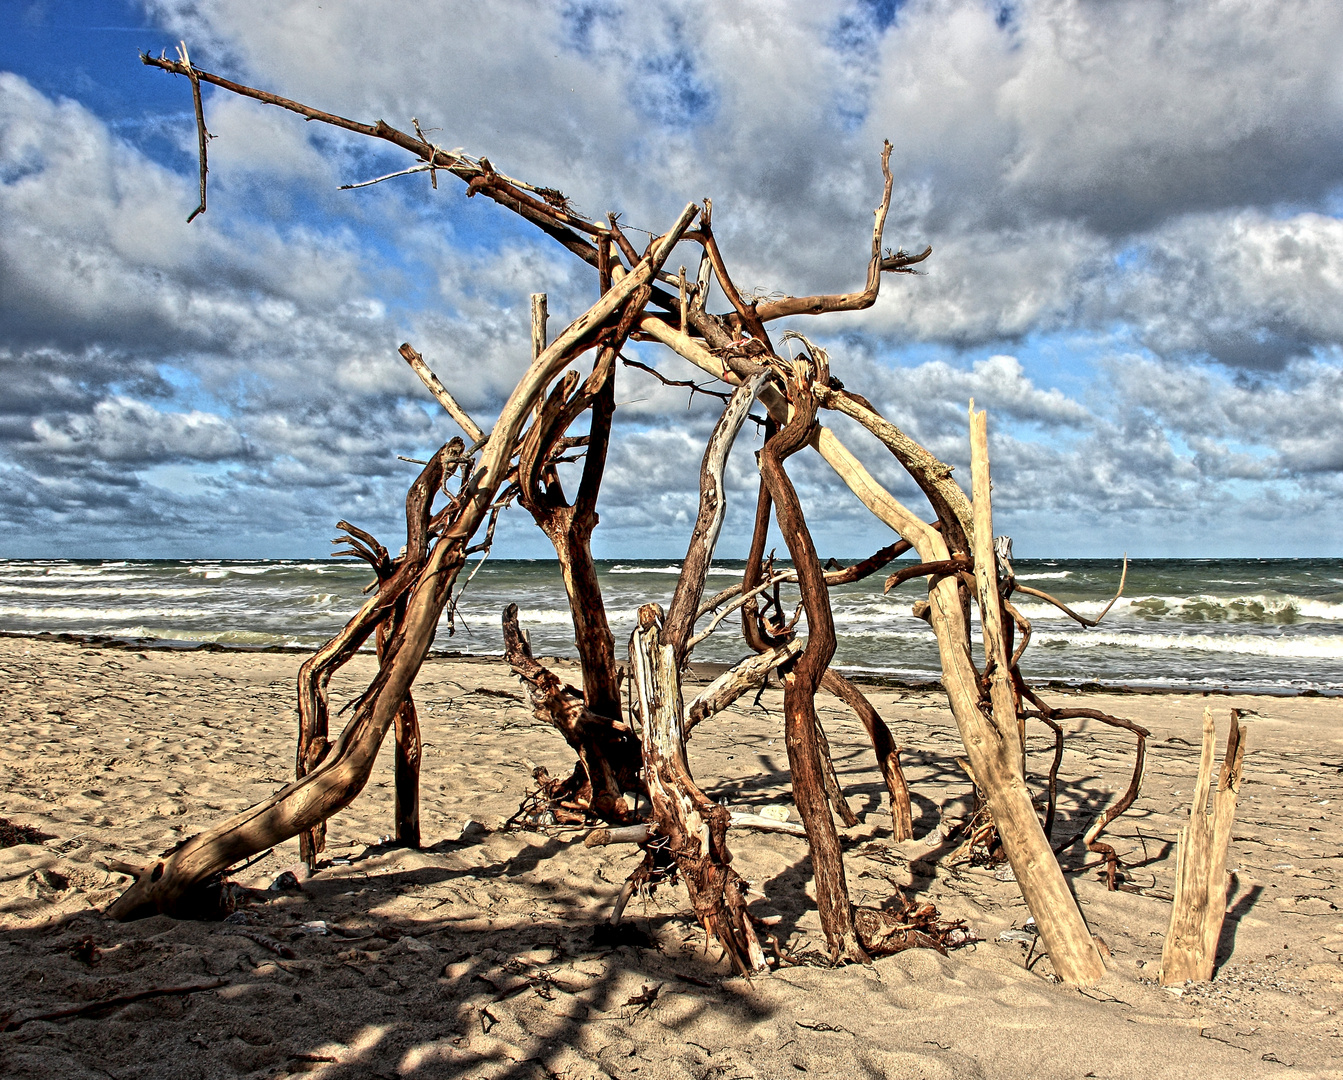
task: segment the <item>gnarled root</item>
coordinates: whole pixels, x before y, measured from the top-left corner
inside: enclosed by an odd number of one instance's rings
[[[583,702],[582,692],[562,682],[556,675],[533,657],[527,636],[519,626],[517,605],[511,603],[503,612],[503,627],[506,660],[527,686],[535,715],[556,728],[579,756],[573,774],[566,780],[543,783],[544,795],[566,810],[589,812],[606,821],[622,825],[633,820],[634,810],[623,797],[626,791],[641,793],[645,790],[639,772],[642,764],[639,740],[627,724],[593,713]]]

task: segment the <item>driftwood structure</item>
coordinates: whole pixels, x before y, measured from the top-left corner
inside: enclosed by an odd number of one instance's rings
[[[532,361],[488,431],[476,425],[409,343],[399,351],[464,432],[433,455],[406,496],[406,548],[395,558],[368,533],[342,521],[341,553],[367,560],[377,580],[370,596],[348,625],[299,669],[296,780],[267,799],[180,844],[147,867],[110,910],[115,917],[190,910],[231,865],[294,835],[311,863],[323,848],[325,820],[358,795],[389,730],[396,747],[396,837],[417,846],[419,735],[411,688],[470,556],[488,549],[500,510],[520,502],[554,544],[573,617],[583,685],[570,687],[533,656],[514,605],[503,613],[507,660],[525,683],[536,715],[557,728],[578,759],[570,777],[539,776],[539,796],[561,821],[606,824],[589,842],[639,841],[646,855],[623,891],[617,913],[635,889],[683,880],[698,919],[738,972],[762,971],[767,963],[728,845],[729,810],[708,796],[692,772],[686,747],[692,731],[775,672],[784,687],[784,725],[793,792],[811,855],[821,919],[833,961],[857,961],[928,939],[934,909],[863,910],[850,902],[836,817],[852,822],[814,706],[817,692],[832,693],[852,708],[866,729],[888,791],[895,839],[911,836],[910,801],[892,732],[858,687],[830,667],[835,647],[829,588],[867,578],[912,549],[919,562],[890,575],[885,587],[924,577],[928,596],[914,607],[936,637],[948,699],[992,822],[992,845],[1009,860],[1057,975],[1070,984],[1093,984],[1104,972],[1101,956],[1064,878],[1050,840],[1065,719],[1083,715],[1129,730],[1138,740],[1130,789],[1082,837],[1105,861],[1113,888],[1119,860],[1098,835],[1139,794],[1146,730],[1095,711],[1051,709],[1023,680],[1019,665],[1032,628],[1010,601],[1015,591],[1053,599],[1015,583],[1009,541],[993,535],[986,415],[971,408],[972,497],[967,497],[943,464],[832,375],[827,353],[791,330],[781,352],[769,328],[781,318],[865,309],[876,302],[884,273],[909,273],[931,254],[884,250],[883,233],[892,193],[888,142],[880,156],[885,188],[876,212],[864,288],[848,293],[750,301],[736,288],[714,234],[711,202],[691,203],[640,251],[612,215],[599,222],[578,214],[559,191],[506,176],[486,158],[444,151],[416,131],[353,121],[195,69],[183,49],[177,60],[144,56],[144,63],[190,79],[196,103],[202,82],[401,148],[417,161],[404,172],[447,173],[538,228],[595,270],[597,299],[549,341],[544,300],[533,304]],[[699,508],[671,604],[642,606],[622,671],[589,546],[613,422],[616,363],[629,340],[659,343],[722,386],[723,409],[706,447],[699,477]],[[891,545],[850,568],[823,568],[786,463],[791,455],[818,452],[843,484],[895,534]],[[754,534],[742,582],[706,598],[705,580],[725,516],[724,462],[755,402],[766,411]],[[928,523],[897,500],[819,418],[824,410],[849,416],[884,445],[926,494],[936,519]],[[749,655],[690,701],[681,680],[696,645],[735,611]],[[379,668],[339,735],[330,734],[327,689],[331,674],[372,639]],[[1025,727],[1028,718],[1046,723],[1057,741],[1041,817],[1026,782]],[[770,520],[777,521],[793,565],[777,570],[764,552]],[[582,449],[581,477],[571,498],[562,487],[558,466]],[[807,635],[778,600],[782,583],[796,584]],[[695,276],[668,270],[674,252],[690,248],[699,256]],[[715,282],[731,309],[714,315],[705,304]],[[971,604],[979,606],[982,650],[972,640]],[[205,137],[201,136],[201,210],[205,207]],[[587,375],[573,366],[591,354]]]

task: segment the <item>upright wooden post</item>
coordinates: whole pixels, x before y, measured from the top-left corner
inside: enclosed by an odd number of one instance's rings
[[[986,793],[994,821],[1023,896],[1033,917],[1056,974],[1067,984],[1092,985],[1104,975],[1104,965],[1036,815],[1024,777],[1024,764],[1004,633],[993,537],[986,412],[975,412],[972,401],[970,411],[973,510],[973,551],[991,709],[957,710],[974,772]],[[974,730],[967,730],[966,718],[971,719]]]
[[[1205,707],[1200,765],[1188,824],[1178,832],[1176,882],[1170,928],[1163,948],[1160,981],[1165,986],[1181,984],[1187,980],[1206,981],[1212,977],[1221,928],[1224,920],[1228,881],[1225,865],[1242,777],[1246,743],[1238,712],[1232,709],[1226,749],[1210,815],[1208,810],[1215,737],[1215,726],[1210,708]]]
[[[547,294],[543,293],[537,293],[530,296],[531,310],[531,345],[533,361],[545,351],[547,345],[547,323],[548,319]]]

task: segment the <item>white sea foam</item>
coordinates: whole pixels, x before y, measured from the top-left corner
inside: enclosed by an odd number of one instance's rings
[[[136,639],[147,638],[190,643],[278,647],[299,647],[310,648],[322,642],[323,638],[315,636],[306,638],[292,634],[261,631],[207,631],[173,628],[169,630],[135,625],[107,629],[99,632],[111,637]],[[372,648],[372,644],[364,646],[366,651]]]
[[[10,617],[39,620],[66,620],[93,621],[151,617],[162,618],[193,618],[220,615],[217,610],[198,608],[159,608],[131,607],[109,608],[85,607],[61,607],[44,605],[39,607],[0,606],[0,618]]]
[[[1060,644],[1075,648],[1116,647],[1146,651],[1185,650],[1216,653],[1296,658],[1343,659],[1343,637],[1312,635],[1274,637],[1255,635],[1179,634],[1106,632],[1098,630],[1088,630],[1074,634],[1036,633],[1032,640],[1037,644]]]
[[[1065,579],[1071,576],[1072,572],[1065,570],[1064,571],[1035,573],[1031,574],[1020,574],[1016,575],[1016,580],[1023,581]]]
[[[681,571],[680,565],[671,565],[659,567],[631,567],[618,564],[610,569],[608,573],[615,575],[646,574],[656,574],[663,575],[670,574],[679,575]]]
[[[0,595],[25,595],[36,601],[54,596],[70,597],[115,596],[119,597],[156,596],[183,597],[216,594],[214,589],[198,587],[179,588],[139,586],[59,586],[33,585],[21,586],[0,584]]]
[[[837,626],[837,637],[847,640],[859,639],[884,642],[889,642],[893,645],[906,642],[934,645],[936,640],[932,632],[925,627],[922,631],[917,629],[903,630],[882,629],[878,630],[858,630],[842,629]]]
[[[902,605],[892,605],[853,611],[838,610],[834,612],[834,621],[837,627],[852,625],[875,625],[887,623],[893,620],[902,620],[913,619],[910,603]]]
[[[557,625],[572,624],[572,617],[569,609],[553,609],[531,610],[523,608],[519,610],[519,619],[522,624]]]

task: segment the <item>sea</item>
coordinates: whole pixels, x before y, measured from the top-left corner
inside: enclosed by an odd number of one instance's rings
[[[1034,629],[1022,664],[1023,675],[1039,684],[1270,693],[1343,693],[1343,559],[1131,559],[1123,594],[1097,627],[1082,627],[1045,601],[1020,594],[1013,600]],[[335,634],[361,603],[371,575],[365,564],[327,560],[0,560],[0,632],[110,638],[142,646],[313,649]],[[488,656],[502,654],[501,611],[515,601],[537,656],[575,656],[572,625],[555,561],[489,559],[465,569],[452,623],[442,620],[434,651]],[[936,682],[940,674],[933,632],[910,612],[927,587],[922,578],[883,595],[884,572],[831,591],[837,638],[835,664],[842,670],[914,684]],[[1014,560],[1019,583],[1047,592],[1083,615],[1095,618],[1115,593],[1121,578],[1120,560]],[[621,656],[639,604],[669,601],[680,569],[677,561],[623,559],[598,562],[600,585]],[[695,649],[694,660],[732,664],[747,652],[735,615]],[[706,594],[724,588],[741,577],[743,562],[724,559],[710,569]]]

